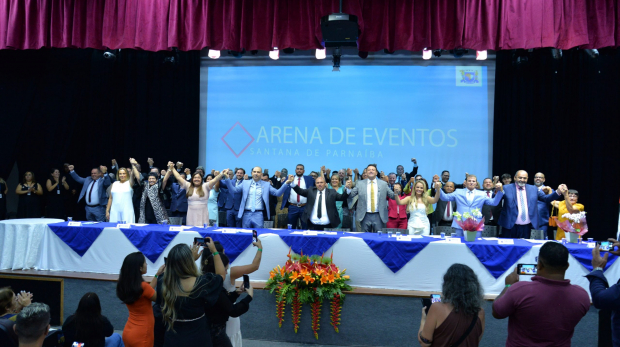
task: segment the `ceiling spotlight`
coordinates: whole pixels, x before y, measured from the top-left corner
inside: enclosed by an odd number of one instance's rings
[[[220,58],[220,51],[218,50],[214,50],[210,49],[208,52],[208,57],[212,59],[216,59]]]
[[[326,57],[326,49],[324,48],[322,49],[316,49],[316,54],[315,52],[316,59],[325,59]]]
[[[106,59],[114,61],[117,57],[113,50],[107,50],[103,53],[103,57]]]
[[[560,60],[562,57],[562,50],[560,49],[553,48],[551,49],[552,57],[556,60]]]
[[[335,47],[333,53],[333,58],[332,60],[333,64],[333,68],[332,72],[340,72],[340,67],[341,51],[340,47]]]
[[[424,60],[428,60],[431,59],[433,53],[432,50],[425,48],[424,48],[422,52],[422,57]]]
[[[487,58],[487,51],[485,50],[481,51],[476,51],[476,60],[486,60]]]
[[[269,52],[269,57],[274,60],[278,60],[279,58],[279,52],[278,47],[274,47],[274,49]]]
[[[455,49],[451,51],[451,52],[455,58],[462,58],[464,54],[468,53],[468,50],[466,49],[458,48],[460,49]]]
[[[362,59],[366,59],[368,57],[369,53],[370,52],[364,51],[358,51],[358,56]]]
[[[441,57],[442,51],[441,49],[435,49],[437,50],[433,50],[433,55],[438,58]]]
[[[599,51],[596,49],[585,49],[585,52],[592,58],[598,58],[599,56]]]

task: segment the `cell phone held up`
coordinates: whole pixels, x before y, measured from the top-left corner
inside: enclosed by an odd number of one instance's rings
[[[518,264],[517,267],[517,274],[520,275],[530,275],[532,276],[537,275],[537,264]]]
[[[599,250],[602,251],[608,252],[612,250],[613,250],[613,242],[609,241],[597,241],[598,247],[599,245]]]
[[[243,275],[243,287],[246,289],[250,288],[250,284],[249,277],[248,275]]]
[[[437,294],[431,294],[429,298],[422,299],[422,304],[425,309],[426,314],[428,314],[430,307],[433,303],[441,302],[441,295]]]
[[[194,243],[200,246],[205,246],[207,242],[208,244],[209,242],[209,240],[205,238],[194,237]]]
[[[257,242],[258,240],[257,231],[255,230],[252,231],[253,238],[253,242]]]

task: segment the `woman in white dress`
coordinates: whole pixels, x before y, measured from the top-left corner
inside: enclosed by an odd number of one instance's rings
[[[413,194],[401,200],[396,194],[395,199],[398,205],[407,205],[407,211],[410,215],[408,223],[408,231],[409,235],[430,235],[430,224],[427,215],[427,207],[434,204],[439,200],[441,185],[438,174],[432,178],[435,185],[436,193],[435,197],[430,197],[428,191],[425,181],[420,180],[415,183]]]
[[[218,181],[213,187],[210,193],[208,201],[209,219],[215,221],[216,224],[219,225],[218,200],[220,189],[219,191],[220,182]],[[214,179],[214,174],[209,174],[206,178],[207,183]]]
[[[118,180],[112,184],[106,210],[106,219],[108,219],[110,223],[116,223],[122,221],[129,223],[135,223],[135,216],[133,206],[133,177],[126,168],[120,168],[118,171]]]

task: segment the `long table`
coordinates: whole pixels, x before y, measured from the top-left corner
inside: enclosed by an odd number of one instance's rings
[[[454,263],[465,263],[474,270],[483,286],[486,294],[498,294],[504,288],[504,279],[518,263],[536,263],[541,244],[518,239],[511,245],[498,245],[498,241],[478,240],[474,242],[450,243],[436,238],[426,237],[403,241],[375,234],[339,232],[335,235],[323,234],[310,236],[297,234],[293,231],[274,229],[258,229],[259,237],[263,245],[261,268],[250,276],[253,281],[267,281],[270,269],[285,263],[289,249],[299,253],[333,255],[333,261],[351,277],[351,285],[360,287],[428,291],[441,291],[443,273]],[[235,233],[223,232],[216,228],[188,228],[182,231],[170,232],[167,226],[152,225],[142,226],[132,226],[128,229],[118,229],[115,224],[103,223],[68,228],[67,223],[51,223],[45,227],[33,268],[41,270],[56,270],[118,274],[125,255],[140,250],[147,255],[148,275],[154,275],[171,248],[180,243],[192,244],[194,237],[209,236],[222,243],[234,266],[251,263],[257,251],[251,244],[251,231],[240,229]],[[591,250],[585,245],[572,245],[566,245],[570,252],[569,267],[565,277],[588,291],[588,281],[583,276],[589,273],[588,264]],[[611,257],[605,273],[611,283],[620,279],[620,267],[615,261],[617,257]],[[7,269],[8,264],[3,262],[2,267]],[[3,227],[0,223],[0,236]]]

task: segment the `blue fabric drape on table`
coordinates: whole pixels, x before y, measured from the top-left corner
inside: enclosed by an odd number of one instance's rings
[[[328,250],[342,235],[321,235],[313,236],[293,235],[286,233],[279,233],[279,235],[284,242],[291,248],[293,252],[300,254],[303,250],[303,254],[309,256],[314,255],[318,255],[320,256]]]
[[[501,245],[497,244],[497,241],[486,241],[464,242],[472,252],[491,274],[497,279],[509,269],[526,253],[532,248],[533,244],[526,241],[515,239],[514,241],[514,245]]]
[[[69,227],[67,222],[63,222],[59,223],[48,224],[51,230],[74,251],[81,257],[86,253],[101,233],[105,227],[109,227],[116,226],[116,224],[106,223],[101,223],[90,225],[84,225],[80,227]]]
[[[568,243],[564,246],[566,246],[570,254],[584,267],[591,272],[593,269],[591,262],[592,260],[592,249],[587,247],[587,245],[583,244],[581,245]],[[610,253],[608,257],[607,263],[603,271],[606,271],[618,258],[618,257]],[[602,257],[606,252],[600,252]]]
[[[175,238],[179,231],[169,231],[169,226],[152,225],[149,225],[142,227],[122,228],[120,229],[133,245],[145,255],[151,262],[155,263],[159,257],[174,238]]]
[[[220,232],[214,232],[213,230],[218,228],[209,228],[206,230],[203,229],[198,231],[202,237],[211,237],[215,241],[219,241],[222,245],[225,253],[229,259],[231,265],[237,257],[248,247],[252,244],[252,234],[244,233],[229,234],[225,234]],[[258,234],[260,235],[262,231],[257,230]]]
[[[438,240],[432,238],[414,239],[411,241],[396,241],[396,238],[389,238],[385,236],[377,236],[373,234],[365,234],[362,238],[372,250],[384,263],[392,272],[396,273],[403,267],[430,243],[430,242]]]

